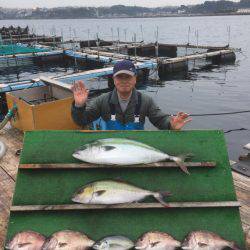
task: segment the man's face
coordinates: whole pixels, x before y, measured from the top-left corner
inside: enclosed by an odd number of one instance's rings
[[[122,73],[114,77],[114,83],[118,92],[122,94],[131,93],[136,84],[136,76],[131,76],[127,74]]]

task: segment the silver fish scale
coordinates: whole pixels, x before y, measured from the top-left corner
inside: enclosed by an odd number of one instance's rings
[[[115,181],[109,180],[111,181],[101,181],[95,182],[92,184],[95,192],[102,190],[111,191],[118,191],[118,190],[134,192],[138,193],[139,192],[147,194],[153,193],[152,192],[139,188],[127,183],[120,181]]]
[[[125,144],[132,145],[148,149],[158,152],[162,152],[161,151],[155,148],[143,143],[136,141],[127,139],[119,138],[106,138],[108,139],[103,139],[97,140],[98,144],[103,145],[111,145],[109,146],[116,145]]]

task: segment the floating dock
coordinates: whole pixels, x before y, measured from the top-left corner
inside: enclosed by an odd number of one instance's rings
[[[158,74],[160,78],[164,78],[165,75],[172,75],[170,74],[189,70],[188,65],[191,62],[202,59],[207,60],[211,60],[211,63],[221,63],[232,62],[236,60],[235,53],[230,49],[224,49],[224,50],[202,53],[172,58],[166,58],[152,59],[145,57],[133,57],[126,55],[116,53],[105,52],[93,50],[84,52],[80,52],[69,50],[61,51],[61,50],[46,52],[41,52],[34,54],[21,55],[0,57],[0,61],[8,59],[9,60],[21,60],[24,58],[41,57],[58,56],[63,55],[77,60],[90,61],[101,63],[106,67],[99,69],[91,70],[54,78],[54,79],[62,82],[71,84],[77,80],[83,80],[102,77],[111,77],[112,73],[113,64],[122,59],[129,59],[135,61],[136,68],[139,70],[145,69],[154,70],[158,70]],[[42,82],[36,79],[29,81],[5,84],[5,83],[0,84],[0,93],[31,87],[41,86]]]
[[[58,42],[56,43],[62,42],[62,37],[58,36],[51,36],[51,37],[43,35],[37,35],[33,33],[30,33],[30,30],[28,26],[24,28],[19,27],[21,26],[15,27],[12,26],[6,27],[3,26],[0,30],[0,41],[2,44],[6,44],[25,43],[35,43],[33,42],[40,43],[53,43]]]
[[[136,54],[130,55],[127,53],[122,53],[122,49],[115,51],[107,51],[107,46],[102,47],[86,48],[79,50],[65,49],[59,49],[46,52],[42,52],[22,54],[0,56],[0,63],[5,64],[6,67],[17,66],[25,62],[29,61],[38,65],[52,62],[56,64],[57,62],[66,61],[70,62],[77,67],[77,65],[83,65],[83,68],[90,69],[75,73],[49,79],[49,81],[56,81],[58,86],[60,85],[66,89],[70,89],[71,85],[77,80],[104,79],[105,88],[113,88],[114,85],[112,77],[113,66],[117,61],[125,59],[132,60],[135,64],[138,72],[137,79],[137,84],[142,84],[146,82],[151,75],[162,80],[169,80],[186,74],[195,68],[213,64],[218,65],[228,63],[234,63],[237,58],[233,49],[224,47],[199,46],[203,51],[188,53],[173,57],[160,56],[156,57],[144,56],[143,52],[140,57]],[[47,78],[43,76],[37,79],[31,79],[26,81],[7,83],[0,83],[0,95],[1,93],[0,106],[2,107],[6,106],[5,93],[12,91],[20,90],[28,88],[45,86]],[[176,45],[170,44],[164,45],[160,45],[166,48],[183,48],[184,45]],[[132,44],[121,44],[121,46],[128,48]],[[193,45],[185,45],[192,50],[195,46]],[[6,109],[1,112],[6,115]],[[157,52],[158,46],[154,46]],[[150,48],[154,47],[151,43]],[[143,46],[138,44],[135,46]]]

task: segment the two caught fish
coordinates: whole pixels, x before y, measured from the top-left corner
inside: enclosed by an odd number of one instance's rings
[[[174,238],[170,235],[166,233],[160,232],[154,231],[156,232],[148,232],[141,236],[137,241],[135,245],[135,249],[140,250],[173,250],[177,249],[192,250],[221,250],[227,247],[234,250],[240,250],[236,243],[232,241],[228,241],[216,234],[212,232],[206,231],[195,231],[191,232],[187,235],[182,243]]]
[[[73,153],[73,157],[82,161],[95,164],[114,165],[127,165],[146,164],[169,160],[176,162],[185,173],[189,173],[184,163],[185,159],[189,158],[193,155],[189,154],[177,156],[172,156],[165,153],[155,148],[143,143],[132,140],[120,138],[109,138],[107,139],[100,139],[95,141],[91,143],[86,144],[77,150]]]
[[[30,231],[24,231],[19,233],[14,236],[10,242],[6,245],[6,249],[13,250],[83,250],[88,249],[94,245],[94,241],[89,238],[84,234],[79,232],[68,230],[63,230],[65,231],[60,231],[53,234],[47,239],[41,234],[36,232]]]
[[[68,230],[64,230],[55,233],[47,239],[42,235],[36,232],[28,231],[21,232],[15,235],[11,241],[7,244],[6,248],[10,250],[86,250],[90,249],[99,250],[128,250],[133,248],[139,250],[174,250],[180,248],[186,250],[221,250],[227,247],[234,250],[241,250],[233,241],[228,241],[214,233],[206,231],[196,231],[189,233],[182,243],[166,233],[157,231],[144,233],[135,243],[126,237],[122,236],[112,236],[106,237],[96,242],[90,239],[89,237],[82,233]]]
[[[73,153],[73,157],[86,162],[98,164],[113,165],[127,165],[146,164],[166,160],[173,160],[179,165],[184,172],[189,173],[184,163],[185,156],[179,157],[171,156],[143,143],[132,140],[119,138],[111,138],[107,139],[101,139],[85,145]],[[163,199],[171,193],[167,192],[154,192],[137,187],[128,183],[111,180],[104,180],[91,183],[83,187],[73,196],[72,201],[85,204],[119,204],[137,202],[142,200],[149,196],[152,196],[162,204],[168,206]]]

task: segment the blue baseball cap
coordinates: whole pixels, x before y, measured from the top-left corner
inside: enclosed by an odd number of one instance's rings
[[[113,75],[114,77],[118,75],[123,73],[126,74],[133,76],[137,75],[136,74],[136,70],[135,66],[131,61],[127,60],[123,60],[118,62],[114,65],[113,70]]]

